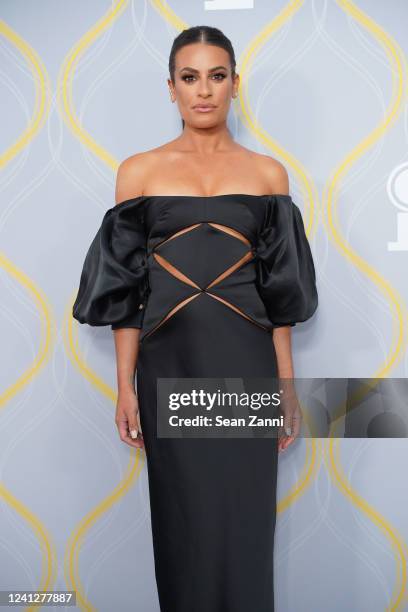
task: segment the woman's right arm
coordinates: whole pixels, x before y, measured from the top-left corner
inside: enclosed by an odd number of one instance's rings
[[[132,446],[137,448],[144,447],[140,422],[138,399],[135,387],[135,379],[139,345],[140,328],[120,328],[113,330],[116,356],[117,379],[118,395],[115,422],[116,422],[121,440]],[[139,438],[136,437],[140,434]]]
[[[140,422],[138,399],[135,387],[135,379],[139,346],[140,328],[118,328],[113,331],[116,357],[117,379],[118,396],[115,421],[117,425],[121,440],[136,448],[144,447]],[[115,198],[117,204],[131,198],[142,195],[143,176],[145,169],[144,154],[137,154],[121,162],[118,169],[116,181]]]

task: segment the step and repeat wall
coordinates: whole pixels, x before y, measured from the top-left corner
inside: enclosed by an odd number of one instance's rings
[[[282,161],[289,173],[291,197],[301,209],[315,262],[320,303],[315,317],[291,330],[296,377],[311,378],[405,379],[407,375],[408,223],[407,87],[408,5],[405,1],[292,0],[125,1],[2,0],[0,7],[1,96],[2,100],[0,249],[1,291],[1,366],[0,461],[1,467],[0,590],[76,591],[76,606],[81,609],[159,612],[154,572],[146,456],[120,441],[114,421],[117,388],[113,335],[110,327],[81,326],[71,315],[84,256],[106,210],[114,205],[116,171],[123,158],[158,146],[180,135],[181,118],[167,91],[168,61],[172,41],[182,29],[201,24],[219,27],[233,43],[242,85],[228,116],[228,127],[239,144]],[[275,598],[278,611],[352,612],[408,609],[407,586],[408,493],[403,465],[408,461],[406,429],[390,438],[378,437],[345,438],[345,433],[320,438],[302,437],[279,457],[278,508],[275,542]],[[386,403],[381,418],[392,419],[392,403]]]

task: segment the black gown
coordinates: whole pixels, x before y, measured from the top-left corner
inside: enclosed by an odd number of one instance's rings
[[[72,316],[80,322],[95,326],[111,325],[112,329],[131,327],[141,328],[136,378],[141,423],[147,462],[156,579],[161,612],[274,612],[273,560],[278,455],[277,438],[163,438],[156,435],[156,382],[158,377],[277,377],[277,362],[271,332],[274,327],[293,325],[311,318],[318,304],[314,263],[300,210],[289,195],[228,194],[216,196],[138,196],[109,208],[85,258]]]

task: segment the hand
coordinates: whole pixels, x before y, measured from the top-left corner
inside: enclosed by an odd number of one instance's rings
[[[278,449],[280,453],[293,443],[298,436],[301,428],[302,415],[298,399],[295,392],[292,392],[286,396],[282,393],[280,408],[284,418],[284,425],[278,429]]]
[[[143,436],[141,426],[138,399],[135,391],[119,392],[117,404],[115,421],[118,428],[120,439],[129,445],[136,448],[144,448]],[[139,436],[134,438],[130,435],[130,432],[135,432]]]

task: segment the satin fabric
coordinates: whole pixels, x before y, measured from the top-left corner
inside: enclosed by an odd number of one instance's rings
[[[223,379],[240,378],[253,379],[252,390],[257,391],[256,378],[278,376],[277,358],[270,330],[281,325],[294,325],[313,316],[318,302],[313,261],[300,211],[288,195],[256,196],[235,194],[211,197],[145,196],[129,199],[108,210],[86,256],[72,316],[83,324],[141,328],[136,382],[147,463],[155,571],[161,612],[274,612],[274,581],[273,570],[278,454],[277,438],[162,438],[157,435],[157,385],[159,377],[220,378],[220,389],[224,391]]]
[[[86,323],[92,326],[103,326],[119,322],[137,327],[141,326],[144,314],[138,308],[148,290],[147,268],[145,258],[146,246],[145,248],[146,237],[144,231],[142,207],[133,205],[125,208],[121,206],[112,208],[107,211],[86,255],[80,279],[79,289],[73,308],[73,316],[81,323]]]
[[[196,196],[141,196],[124,201],[107,211],[85,258],[78,294],[73,309],[73,316],[81,323],[97,326],[111,324],[112,329],[123,327],[142,328],[141,341],[158,324],[174,305],[198,292],[184,283],[180,283],[163,270],[153,256],[154,249],[171,234],[194,223],[214,221],[236,229],[247,237],[252,245],[253,259],[212,290],[221,297],[228,298],[256,322],[270,330],[278,326],[295,325],[312,317],[318,305],[315,269],[300,210],[289,195],[256,196],[233,194],[208,198]],[[232,248],[232,244],[210,239],[208,235],[202,233],[188,244],[179,240],[177,244],[179,258],[187,259],[200,248],[201,260],[194,263],[196,268],[213,269],[222,254],[216,247]],[[152,284],[155,290],[149,301]]]

